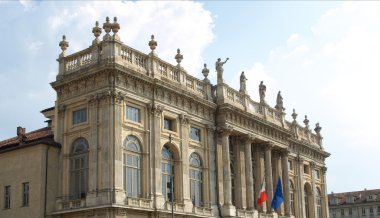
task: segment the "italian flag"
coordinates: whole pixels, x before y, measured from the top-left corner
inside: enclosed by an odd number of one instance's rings
[[[260,195],[258,199],[258,205],[261,207],[263,207],[263,203],[267,201],[268,199],[268,198],[265,188],[265,177],[261,185]]]

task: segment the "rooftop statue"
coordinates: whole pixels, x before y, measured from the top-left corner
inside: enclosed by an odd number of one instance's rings
[[[283,97],[281,95],[281,91],[279,91],[277,95],[276,104],[275,108],[280,111],[282,111],[286,109],[283,107]]]
[[[223,66],[229,59],[230,58],[225,58],[227,59],[223,62],[222,63],[221,58],[218,58],[218,59],[215,65],[217,73],[217,83],[220,84],[218,83],[223,83],[223,70],[224,72]]]
[[[246,81],[248,80],[244,74],[244,70],[241,74],[240,79],[240,92],[247,94],[246,85]]]
[[[263,83],[263,81],[261,81],[259,87],[260,103],[265,103],[265,99],[266,87]]]

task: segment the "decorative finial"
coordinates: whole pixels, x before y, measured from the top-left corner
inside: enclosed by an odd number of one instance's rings
[[[296,119],[298,115],[295,111],[295,109],[293,109],[293,113],[291,115],[293,119],[294,122],[296,122]]]
[[[95,23],[95,27],[93,27],[92,32],[94,34],[95,38],[94,42],[98,42],[99,41],[98,38],[100,35],[102,31],[103,30],[99,27],[99,23],[97,20]]]
[[[157,45],[157,41],[154,40],[154,36],[152,33],[151,38],[151,39],[148,44],[150,48],[152,51],[152,52],[156,49]]]
[[[208,70],[207,65],[208,64],[204,63],[204,68],[202,69],[202,73],[204,76],[206,80],[209,73],[209,68]]]
[[[103,37],[109,36],[109,32],[111,31],[112,25],[109,21],[109,17],[107,15],[106,20],[106,21],[107,22],[103,23],[103,28],[105,31],[106,32],[106,36]]]
[[[113,31],[114,35],[116,35],[120,28],[120,26],[118,22],[117,21],[117,17],[114,17],[114,22],[111,27],[112,29],[112,33]]]
[[[319,134],[320,136],[320,130],[321,132],[322,127],[319,126],[319,121],[317,124],[316,122],[316,127],[314,129],[318,136]]]
[[[66,36],[64,34],[62,37],[62,41],[60,41],[59,45],[62,51],[62,54],[64,54],[67,48],[68,46],[69,48],[69,44],[66,40]]]
[[[183,56],[180,52],[180,51],[179,47],[177,50],[177,54],[176,54],[175,58],[178,64],[179,66],[182,60],[183,60]]]
[[[306,128],[310,127],[309,126],[308,123],[309,125],[309,120],[307,119],[307,115],[305,115],[305,118],[303,122],[304,122]]]

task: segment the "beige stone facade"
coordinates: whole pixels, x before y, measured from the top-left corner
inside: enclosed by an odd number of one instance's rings
[[[217,65],[218,83],[214,86],[207,78],[208,72],[215,72],[206,68],[201,72],[206,76],[203,80],[191,76],[181,65],[183,57],[179,49],[175,57],[178,65],[174,66],[160,59],[155,52],[157,44],[153,36],[149,44],[152,52],[145,54],[122,43],[117,33],[120,27],[119,23],[106,21],[103,25],[105,34],[100,38],[101,30],[97,25],[93,29],[95,38],[90,47],[71,55],[66,55],[66,49],[69,45],[65,38],[60,43],[62,51],[59,57],[59,73],[56,80],[51,84],[58,94],[54,109],[45,111],[43,115],[52,120],[55,141],[62,145],[57,162],[57,178],[50,178],[57,181],[55,206],[47,212],[49,217],[170,217],[172,210],[168,195],[171,191],[167,181],[174,177],[174,217],[303,217],[307,218],[328,217],[325,158],[330,155],[322,148],[321,129],[317,123],[314,134],[309,127],[307,117],[304,121],[305,126],[298,125],[294,110],[292,122],[286,121],[282,100],[279,96],[276,108],[270,107],[265,100],[265,89],[261,89],[259,103],[250,98],[245,89],[246,78],[241,77],[241,87],[238,92],[223,81],[223,64]],[[284,202],[278,211],[269,210],[279,176],[283,185]],[[262,209],[257,203],[261,184],[264,179],[269,199]]]

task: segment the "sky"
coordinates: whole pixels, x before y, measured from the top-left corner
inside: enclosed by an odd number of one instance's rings
[[[328,191],[341,192],[380,188],[380,174],[375,172],[380,150],[380,135],[379,131],[380,115],[377,111],[380,106],[380,75],[380,2],[316,1],[208,1],[201,2],[154,1],[78,1],[0,1],[0,26],[2,30],[0,48],[2,52],[0,63],[0,140],[15,136],[17,126],[22,126],[31,131],[45,126],[45,118],[38,112],[53,105],[56,95],[50,85],[55,79],[58,69],[57,57],[61,51],[58,45],[65,33],[69,44],[68,55],[89,47],[94,37],[91,31],[96,21],[102,24],[106,16],[117,17],[120,27],[119,36],[124,43],[146,53],[150,51],[147,44],[152,33],[158,43],[156,51],[159,57],[173,64],[177,48],[181,49],[184,59],[182,63],[187,72],[202,79],[201,70],[206,62],[211,73],[209,77],[212,83],[216,83],[215,61],[219,58],[230,60],[224,65],[224,78],[234,89],[239,89],[239,76],[243,70],[247,78],[248,92],[252,99],[259,101],[258,86],[262,79],[267,87],[267,102],[274,107],[277,92],[281,90],[288,121],[294,107],[298,115],[297,121],[301,124],[306,114],[313,129],[316,122],[321,124],[324,148],[332,155],[326,159]]]

